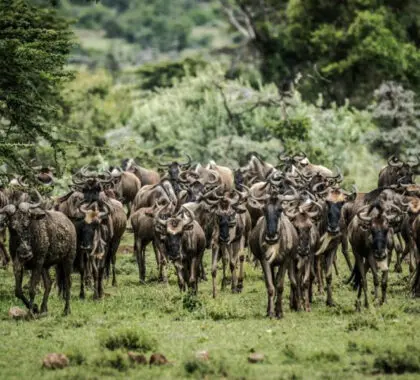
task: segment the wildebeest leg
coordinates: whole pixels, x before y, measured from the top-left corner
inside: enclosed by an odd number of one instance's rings
[[[337,263],[337,255],[334,255],[334,257],[333,264],[336,276],[339,276],[339,273]]]
[[[353,267],[350,258],[348,250],[348,243],[347,234],[345,233],[343,233],[341,239],[342,252],[344,256],[349,269],[351,272],[353,269]]]
[[[270,265],[267,260],[264,258],[260,260],[261,266],[263,270],[267,293],[268,299],[267,312],[267,316],[271,318],[274,316],[274,302],[275,290],[273,282],[272,273]]]
[[[310,286],[311,266],[310,258],[307,258],[305,264],[305,268],[303,280],[302,283],[303,285],[304,305],[306,313],[311,311],[310,302],[310,289],[309,291]]]
[[[385,303],[387,300],[387,287],[388,275],[389,271],[383,271],[382,273],[381,286],[382,296],[381,300],[381,304]]]
[[[200,260],[199,265],[200,280],[207,281],[207,277],[203,260],[204,254]]]
[[[296,311],[300,310],[299,309],[298,286],[298,282],[296,278],[296,269],[295,260],[290,260],[289,267],[289,272],[290,288],[291,286],[290,293],[290,309]]]
[[[197,275],[197,270],[199,265],[198,260],[196,256],[195,256],[191,259],[190,268],[189,286],[192,288],[193,294],[197,294],[197,284],[198,280]]]
[[[72,272],[72,262],[71,261],[63,263],[63,270],[65,285],[65,302],[64,315],[69,315],[71,311],[70,308],[71,292],[72,280],[71,276]]]
[[[335,260],[336,254],[336,250],[334,249],[326,253],[325,259],[326,263],[325,264],[326,274],[327,294],[327,298],[326,302],[327,306],[335,306],[332,295],[332,276],[333,278],[332,272],[333,268],[332,267]]]
[[[367,300],[367,292],[366,279],[364,269],[364,264],[363,260],[359,255],[354,252],[355,260],[355,265],[357,269],[358,273],[354,276],[358,277],[358,290],[356,304],[356,311],[361,311],[361,300],[360,300],[362,292],[363,291],[365,295],[365,304]]]
[[[398,273],[402,273],[402,264],[401,266],[402,260],[403,251],[402,247],[403,245],[401,233],[398,233],[396,234],[397,238],[397,243],[394,242],[394,246],[396,254],[396,258],[395,271]]]
[[[285,264],[281,265],[277,273],[276,284],[276,297],[275,312],[275,316],[279,319],[283,317],[282,300],[283,293],[284,289],[284,285],[285,275],[287,267],[286,263],[283,263]]]
[[[89,267],[91,268],[91,272],[93,277],[94,286],[94,290],[93,299],[99,299],[99,269],[95,261],[95,258],[91,257],[89,259]]]
[[[180,291],[183,292],[185,289],[185,284],[183,272],[183,266],[181,262],[176,261],[174,264],[176,271],[178,279],[178,283]]]
[[[140,283],[144,283],[145,281],[145,274],[146,270],[145,265],[145,248],[143,244],[142,240],[136,238],[134,246],[135,250],[135,253],[139,271],[139,277]]]
[[[212,250],[212,282],[213,294],[213,298],[217,297],[216,296],[216,281],[217,271],[218,255],[219,247],[215,245],[213,245]]]
[[[364,272],[367,273],[368,271],[369,266],[372,271],[374,288],[374,296],[375,302],[378,298],[378,293],[379,281],[378,274],[376,266],[376,262],[373,256],[371,255],[369,255],[367,261],[368,267],[366,268],[366,264],[365,267],[366,271]]]
[[[105,268],[103,264],[105,264],[102,262],[97,263],[98,267],[99,265],[98,272],[98,299],[104,298],[103,297],[103,280],[105,272]]]
[[[52,285],[52,281],[48,269],[44,269],[42,272],[42,277],[44,285],[44,293],[42,302],[41,307],[41,313],[47,313],[48,311],[48,306],[47,304]]]
[[[37,262],[35,267],[32,271],[31,274],[29,290],[29,309],[33,311],[34,313],[38,313],[39,312],[38,305],[34,303],[35,298],[36,294],[36,290],[41,278],[41,276],[43,269],[43,262],[41,261]]]
[[[237,267],[238,259],[240,247],[239,248],[238,243],[233,243],[229,248],[229,265],[231,273],[231,289],[233,293],[239,292],[238,291],[238,286]]]
[[[226,274],[226,270],[229,258],[230,258],[230,247],[226,247],[225,245],[221,247],[222,255],[222,279],[221,290],[224,290],[227,284],[228,280]]]
[[[323,256],[318,256],[316,266],[317,275],[318,289],[318,294],[321,295],[323,294],[323,282],[322,275],[323,277],[322,270],[322,264]]]
[[[17,258],[15,258],[13,264],[14,273],[15,279],[15,295],[18,299],[22,300],[26,307],[30,308],[29,300],[27,299],[23,293],[22,287],[23,273],[23,269],[22,265]]]
[[[237,285],[238,292],[242,292],[243,288],[244,272],[244,266],[245,256],[243,250],[241,250],[239,258],[239,270],[238,287]]]

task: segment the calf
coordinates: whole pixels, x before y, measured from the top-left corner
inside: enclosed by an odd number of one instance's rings
[[[203,256],[206,245],[204,231],[194,219],[192,212],[183,208],[178,214],[172,215],[167,219],[163,219],[161,215],[161,210],[157,213],[156,218],[157,227],[160,228],[159,232],[160,239],[164,248],[163,251],[167,259],[173,262],[178,276],[178,284],[181,291],[186,291],[187,284],[195,295],[197,293],[199,265]]]
[[[378,299],[378,288],[379,284],[378,273],[378,269],[382,271],[382,276],[381,285],[382,293],[381,304],[386,301],[386,296],[388,273],[388,242],[392,235],[392,229],[389,224],[402,212],[395,206],[392,207],[398,212],[391,215],[379,206],[373,206],[367,205],[358,211],[356,215],[351,222],[349,228],[349,238],[355,259],[355,262],[352,275],[349,281],[353,280],[354,287],[358,289],[358,293],[356,303],[356,308],[359,312],[361,308],[361,294],[363,289],[365,301],[365,307],[369,307],[368,306],[366,274],[370,267],[373,274],[375,299]]]

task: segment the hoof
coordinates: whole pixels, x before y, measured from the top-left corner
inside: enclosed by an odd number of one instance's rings
[[[326,303],[327,306],[330,307],[335,307],[336,305],[334,301],[332,300],[327,300]]]
[[[278,320],[283,319],[283,313],[276,313],[276,319]]]
[[[402,273],[402,269],[401,265],[397,264],[395,266],[395,272],[398,273]]]
[[[39,308],[37,304],[34,304],[32,307],[32,312],[35,314],[39,314]]]

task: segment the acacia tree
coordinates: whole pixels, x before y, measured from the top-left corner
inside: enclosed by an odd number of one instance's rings
[[[27,0],[2,0],[0,4],[0,139],[0,158],[18,170],[25,170],[25,162],[21,159],[22,147],[32,147],[40,138],[51,145],[55,151],[60,150],[60,142],[55,133],[59,127],[58,122],[61,112],[63,101],[60,92],[63,84],[71,75],[64,69],[72,44],[72,34],[68,22],[57,14],[55,10],[50,7],[37,6]]]

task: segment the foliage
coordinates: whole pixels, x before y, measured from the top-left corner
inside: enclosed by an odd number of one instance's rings
[[[380,373],[390,374],[394,373],[398,374],[409,373],[420,373],[420,361],[419,356],[420,352],[419,348],[414,346],[408,345],[405,349],[401,350],[397,350],[393,349],[387,351],[379,355],[375,358],[374,365],[375,370]]]
[[[199,76],[188,75],[182,78],[171,88],[161,88],[152,93],[141,92],[132,96],[136,99],[132,116],[126,124],[109,132],[106,137],[111,147],[120,148],[121,154],[118,158],[131,156],[151,161],[162,152],[175,156],[189,153],[196,161],[205,162],[212,159],[217,162],[235,167],[242,163],[248,152],[257,151],[270,162],[276,163],[278,154],[282,151],[306,151],[313,162],[327,165],[332,168],[337,165],[353,180],[360,176],[362,188],[368,188],[378,168],[366,165],[366,161],[372,159],[364,146],[366,133],[374,128],[369,113],[356,110],[347,105],[339,107],[332,105],[329,109],[323,102],[321,97],[316,105],[305,103],[298,91],[293,91],[286,96],[280,97],[275,85],[264,85],[252,86],[242,79],[225,79],[224,68],[219,65],[211,65],[200,71]],[[112,157],[117,158],[118,152]]]
[[[375,104],[371,107],[373,116],[379,127],[379,129],[371,136],[373,148],[381,153],[385,158],[395,154],[406,158],[420,156],[420,108],[413,91],[404,89],[402,85],[392,82],[385,82],[374,92]]]
[[[72,35],[67,21],[57,15],[55,11],[48,8],[34,7],[24,0],[5,0],[0,3],[0,69],[0,139],[2,143],[0,147],[0,157],[4,159],[10,164],[21,167],[26,165],[20,158],[22,147],[32,146],[41,137],[55,148],[59,149],[58,142],[52,132],[57,125],[62,107],[61,87],[70,74],[63,69],[72,45]]]
[[[101,344],[106,348],[113,351],[118,349],[137,350],[145,352],[155,350],[157,346],[157,340],[149,336],[149,334],[142,330],[129,328],[130,329],[119,329],[106,334],[102,336],[101,340]]]
[[[140,79],[140,88],[144,90],[153,90],[157,88],[168,87],[172,87],[175,81],[180,79],[187,75],[187,74],[195,76],[206,66],[206,62],[200,58],[193,58],[189,57],[179,61],[174,61],[162,62],[151,64],[146,64],[139,67],[135,72],[138,79]]]
[[[143,49],[155,49],[162,52],[171,51],[180,51],[197,43],[191,35],[193,27],[212,23],[216,16],[214,5],[216,1],[209,2],[204,0],[173,0],[170,7],[166,0],[157,0],[153,1],[143,0],[128,1],[124,0],[114,1],[102,1],[96,4],[89,1],[71,0],[63,0],[61,4],[61,12],[77,19],[77,27],[85,29],[104,30],[106,37],[122,39],[130,43],[138,45]]]
[[[418,89],[420,84],[420,3],[416,0],[397,1],[393,0],[373,0],[336,2],[336,0],[292,0],[280,2],[273,0],[265,1],[266,7],[261,11],[259,3],[251,0],[223,1],[229,21],[261,55],[261,70],[266,81],[274,81],[281,87],[287,83],[291,83],[299,72],[305,75],[304,94],[314,100],[320,91],[328,96],[328,100],[333,100],[343,104],[348,97],[357,105],[364,106],[368,96],[385,80],[395,80]]]
[[[66,164],[71,168],[89,163],[94,164],[100,164],[103,159],[102,155],[107,155],[109,149],[104,134],[111,130],[127,123],[132,111],[130,92],[121,85],[115,85],[110,74],[103,70],[99,70],[94,73],[86,71],[79,71],[74,80],[62,91],[65,99],[65,108],[60,129],[57,132],[57,138],[66,145]],[[44,160],[48,160],[48,148]]]

